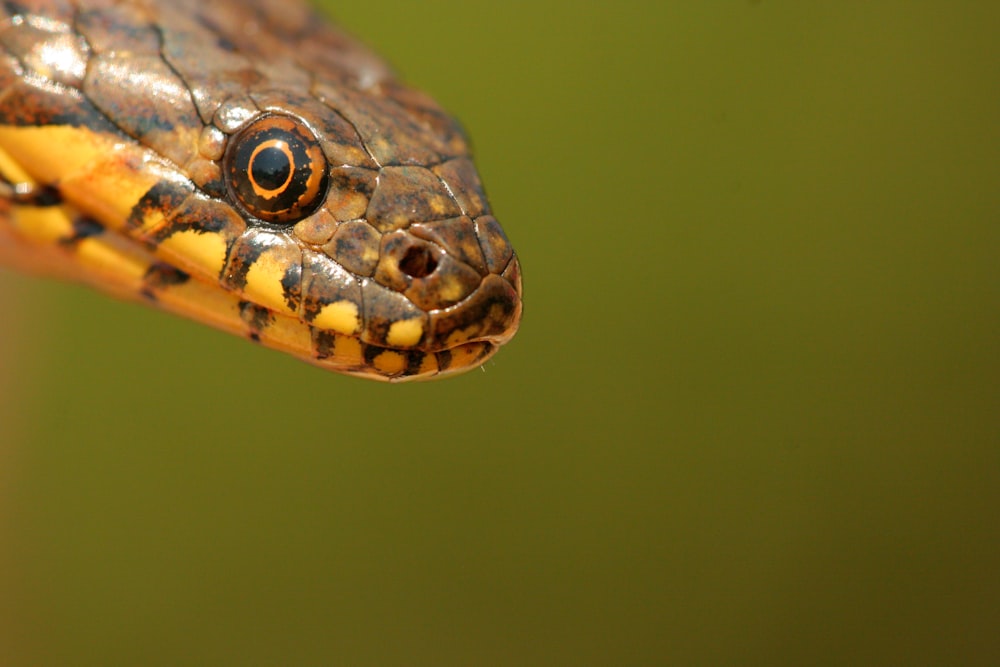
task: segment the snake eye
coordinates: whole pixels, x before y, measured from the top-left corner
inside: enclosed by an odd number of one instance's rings
[[[269,223],[280,224],[292,224],[309,215],[323,202],[328,184],[327,161],[315,136],[303,122],[290,116],[278,115],[267,115],[259,118],[240,130],[230,141],[224,159],[224,170],[230,194],[249,215]]]

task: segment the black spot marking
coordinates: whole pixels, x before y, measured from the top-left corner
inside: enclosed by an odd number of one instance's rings
[[[187,282],[190,278],[189,274],[171,265],[164,263],[157,263],[150,266],[146,273],[145,278],[146,282],[152,285],[163,288],[182,284]]]
[[[0,104],[0,123],[18,126],[35,126],[64,125],[90,128],[96,133],[108,134],[110,136],[123,136],[122,132],[114,125],[89,101],[56,91],[37,87],[23,81],[17,81],[3,92],[4,96],[3,104]]]
[[[373,366],[376,358],[386,350],[383,348],[372,345],[363,345],[363,357],[366,365]]]
[[[286,269],[281,281],[283,297],[290,310],[291,309],[296,311],[301,301],[302,285],[302,264],[293,264]]]
[[[139,200],[133,208],[126,223],[126,228],[133,229],[141,227],[146,216],[153,212],[158,212],[166,216],[180,206],[193,191],[191,187],[164,180],[161,180],[148,190]]]
[[[407,353],[407,366],[404,375],[416,375],[420,372],[426,353],[415,350],[412,350]]]
[[[63,200],[60,192],[55,187],[26,183],[12,184],[4,180],[0,180],[3,185],[2,191],[5,197],[9,190],[11,198],[15,204],[43,208],[61,204]]]
[[[246,285],[248,274],[253,265],[268,248],[269,246],[264,243],[255,243],[253,238],[244,238],[239,240],[231,247],[224,271],[224,283],[227,287],[238,290],[244,289]]]
[[[238,234],[245,228],[245,224],[238,214],[225,204],[199,195],[191,195],[178,208],[167,215],[166,222],[155,229],[146,232],[147,239],[158,245],[175,234],[183,232],[208,233],[216,233],[224,238],[226,245],[226,253],[230,252],[232,246]]]
[[[141,292],[144,297],[153,301],[157,300],[157,293],[170,287],[186,283],[190,278],[189,274],[171,265],[164,263],[155,263],[148,268],[143,278],[144,285]]]
[[[274,321],[274,316],[272,312],[266,308],[247,301],[241,301],[239,305],[241,319],[248,325],[249,329],[248,335],[251,340],[259,341],[261,332],[268,328]]]
[[[333,356],[336,339],[336,335],[331,331],[312,328],[312,334],[314,351],[317,359],[325,359]]]
[[[102,224],[91,218],[82,216],[74,219],[72,223],[72,233],[68,236],[59,239],[59,244],[65,247],[75,245],[85,239],[101,235],[106,231]]]
[[[448,369],[451,365],[453,360],[452,353],[448,350],[444,350],[436,353],[439,370],[444,371]]]

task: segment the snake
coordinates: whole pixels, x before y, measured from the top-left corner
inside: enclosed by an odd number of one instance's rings
[[[462,125],[426,94],[402,82],[388,63],[347,32],[299,0],[4,0],[0,2],[0,262],[19,270],[84,283],[116,297],[141,302],[222,330],[338,373],[393,382],[451,376],[481,365],[517,332],[523,308],[520,261],[490,207]]]

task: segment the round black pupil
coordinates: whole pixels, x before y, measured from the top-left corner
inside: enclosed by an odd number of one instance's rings
[[[264,190],[276,190],[284,185],[289,177],[292,166],[285,152],[275,147],[268,147],[257,153],[251,166],[251,175],[255,183]]]

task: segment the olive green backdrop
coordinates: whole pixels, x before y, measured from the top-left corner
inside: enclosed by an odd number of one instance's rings
[[[497,214],[523,259],[526,297],[522,331],[482,372],[426,385],[386,386],[330,374],[199,326],[75,288],[3,274],[3,445],[0,455],[0,665],[986,665],[1000,662],[1000,267],[1000,47],[997,3],[724,1],[694,2],[383,2],[330,8],[344,22],[464,120]]]

